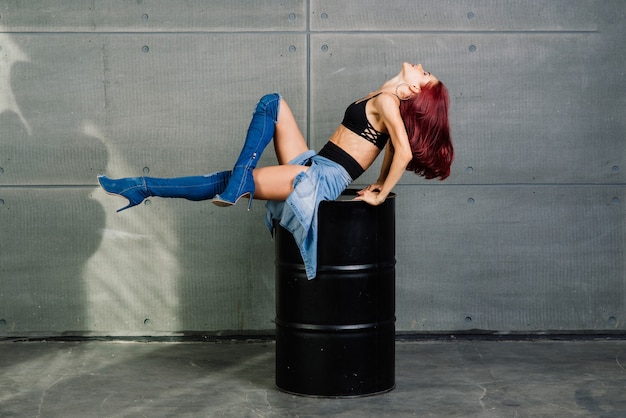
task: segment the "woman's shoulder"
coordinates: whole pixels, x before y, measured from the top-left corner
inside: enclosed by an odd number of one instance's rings
[[[396,95],[392,93],[381,91],[371,97],[371,100],[379,105],[386,106],[391,106],[398,107],[400,103],[400,99]]]
[[[371,99],[375,108],[379,114],[394,114],[399,113],[399,108],[400,102],[399,98],[395,95],[391,93],[384,92],[380,92]]]

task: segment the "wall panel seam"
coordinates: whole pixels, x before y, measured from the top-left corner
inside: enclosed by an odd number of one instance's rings
[[[429,34],[446,35],[471,34],[488,35],[511,34],[531,34],[535,35],[558,34],[590,34],[601,33],[597,30],[551,30],[543,30],[539,31],[531,30],[518,30],[512,31],[496,30],[492,31],[486,30],[362,30],[336,31],[330,30],[318,31],[312,30],[311,34],[337,34],[341,35],[358,34]]]

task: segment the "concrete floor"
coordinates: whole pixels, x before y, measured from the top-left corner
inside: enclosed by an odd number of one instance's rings
[[[443,341],[397,341],[396,346],[396,389],[386,394],[362,398],[325,399],[294,396],[274,389],[274,343],[270,341],[189,343],[84,341],[78,342],[0,342],[0,417],[299,417],[335,416],[346,417],[626,417],[626,340],[608,339],[557,341],[546,340],[500,341],[450,339]]]

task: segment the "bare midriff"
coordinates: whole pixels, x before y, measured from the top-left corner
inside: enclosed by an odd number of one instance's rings
[[[376,146],[348,129],[342,125],[340,125],[330,138],[329,141],[340,147],[357,161],[365,171],[369,168],[380,153],[380,151]]]

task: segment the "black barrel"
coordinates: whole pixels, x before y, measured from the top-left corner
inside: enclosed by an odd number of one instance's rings
[[[292,236],[288,231],[277,225],[275,236],[276,264],[276,385],[279,390],[299,395],[322,397],[353,397],[373,395],[390,391],[395,387],[395,196],[391,195],[380,206],[372,206],[360,201],[352,201],[357,191],[348,189],[338,200],[322,202],[319,207],[318,224],[318,263],[317,278],[307,281],[301,256]]]

